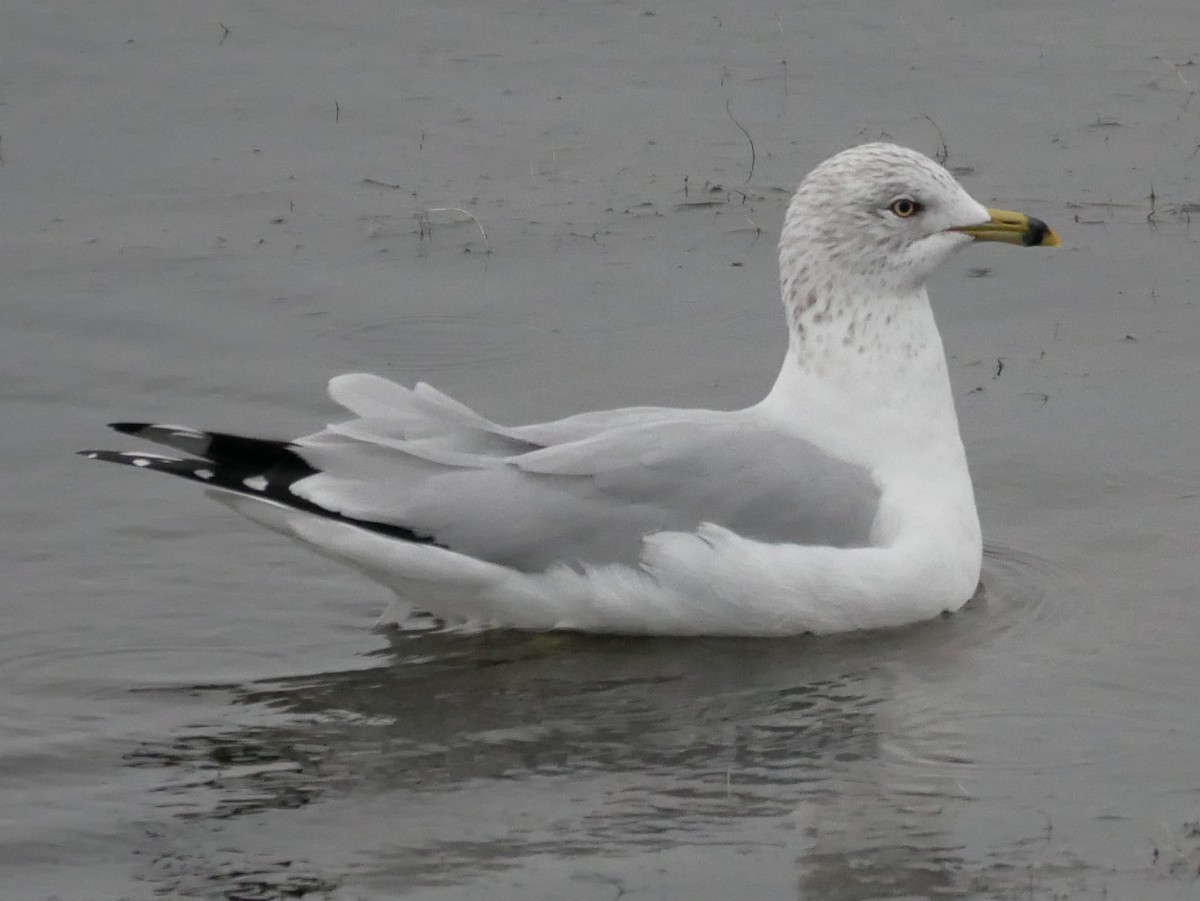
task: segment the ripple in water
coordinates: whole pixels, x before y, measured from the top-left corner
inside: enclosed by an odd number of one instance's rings
[[[323,815],[336,816],[346,799],[357,817],[344,828],[369,833],[385,829],[371,805],[438,812],[444,804],[502,805],[507,816],[536,817],[547,804],[560,806],[557,838],[541,835],[515,841],[506,858],[517,864],[536,854],[622,854],[642,850],[649,829],[664,849],[708,840],[712,835],[773,833],[779,822],[817,821],[856,840],[887,881],[934,866],[950,851],[941,832],[943,805],[966,796],[959,779],[984,764],[964,725],[987,716],[937,686],[953,686],[979,657],[1071,621],[1075,607],[1051,603],[1061,568],[1050,561],[1006,548],[988,547],[981,592],[962,612],[911,628],[837,637],[778,640],[667,640],[506,633],[394,632],[374,667],[258,682],[234,691],[234,703],[258,722],[192,730],[161,743],[147,743],[127,758],[128,766],[173,771],[160,791],[168,807],[187,812],[182,844],[194,828],[322,805]],[[398,841],[388,871],[417,865],[443,847],[434,818],[425,836]],[[442,879],[468,878],[483,864],[469,853],[458,864],[437,868]],[[194,860],[193,877],[212,878],[213,861]],[[902,867],[891,852],[919,861]]]

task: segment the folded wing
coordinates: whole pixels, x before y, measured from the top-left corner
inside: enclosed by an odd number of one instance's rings
[[[868,545],[879,492],[868,471],[830,457],[811,444],[775,428],[754,413],[630,407],[517,428],[499,426],[425,384],[410,390],[372,375],[348,375],[332,380],[330,395],[358,417],[293,442],[272,442],[163,426],[124,426],[125,430],[196,455],[188,461],[141,454],[142,465],[205,481],[210,485],[349,522],[396,538],[431,543],[528,573],[556,565],[638,564],[644,536],[663,531],[692,531],[707,521],[760,541],[850,547]]]

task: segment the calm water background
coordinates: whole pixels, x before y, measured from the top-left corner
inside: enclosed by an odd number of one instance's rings
[[[1200,324],[1195,214],[1200,212],[1200,73],[1195,2],[1109,3],[417,2],[5,2],[0,45],[0,237],[4,593],[0,634],[0,898],[667,899],[1193,899],[1200,890],[1200,710],[1198,687]],[[329,375],[363,368],[409,382],[422,377],[504,422],[632,403],[733,406],[755,401],[769,386],[783,348],[774,247],[786,198],[807,168],[844,146],[883,136],[937,153],[980,200],[1041,215],[1061,231],[1061,253],[971,248],[933,283],[988,543],[983,596],[959,615],[905,631],[822,640],[739,642],[381,634],[370,629],[387,598],[374,584],[238,519],[184,485],[83,461],[72,450],[112,444],[105,421],[140,417],[288,437],[338,415],[322,393]]]

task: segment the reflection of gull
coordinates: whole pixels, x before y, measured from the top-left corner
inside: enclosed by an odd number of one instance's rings
[[[178,897],[223,888],[231,896],[239,878],[287,886],[330,871],[352,848],[353,868],[342,891],[383,885],[430,886],[422,898],[492,897],[497,880],[521,888],[501,895],[528,898],[617,897],[619,891],[579,891],[588,874],[607,874],[631,896],[797,898],[848,898],[893,896],[951,897],[960,875],[983,868],[963,861],[962,838],[954,832],[962,793],[953,782],[964,766],[959,704],[948,701],[961,682],[937,678],[956,654],[946,646],[981,626],[978,615],[948,620],[912,634],[825,640],[644,642],[560,636],[388,632],[392,646],[365,669],[311,674],[230,687],[181,686],[179,695],[232,707],[210,724],[140,745],[128,758],[131,765],[155,768],[159,812],[178,811],[173,828],[149,830],[141,850],[162,860],[146,874],[151,884]],[[287,862],[276,854],[281,829],[289,836]],[[687,891],[698,884],[722,891]]]
[[[982,207],[941,167],[912,150],[872,143],[837,154],[808,175],[789,206],[780,244],[783,297],[791,339],[776,385],[761,403],[740,411],[640,408],[585,413],[559,421],[514,428],[499,426],[424,384],[410,390],[370,375],[344,375],[330,382],[331,396],[359,417],[293,442],[268,441],[167,426],[119,423],[116,428],[195,455],[184,460],[143,453],[85,452],[90,456],[178,474],[219,489],[217,496],[251,518],[361,567],[414,605],[451,620],[523,628],[687,634],[775,634],[899,625],[960,607],[976,588],[981,562],[980,530],[940,340],[923,282],[950,253],[974,239],[1054,246],[1058,237],[1037,219]]]

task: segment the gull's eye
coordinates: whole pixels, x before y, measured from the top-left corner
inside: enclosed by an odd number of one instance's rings
[[[924,208],[921,204],[911,198],[905,197],[901,197],[892,201],[888,209],[895,215],[900,218],[909,218],[920,212]]]

